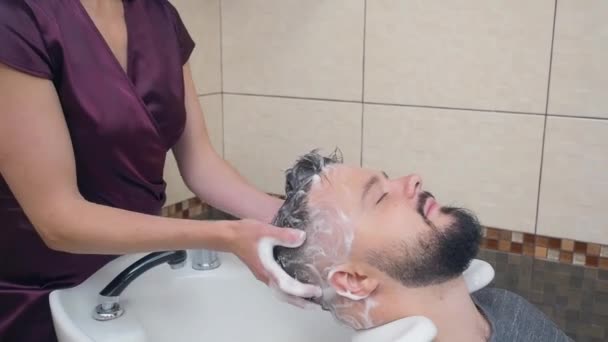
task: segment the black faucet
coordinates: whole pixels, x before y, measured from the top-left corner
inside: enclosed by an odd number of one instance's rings
[[[171,251],[153,252],[141,258],[125,269],[112,280],[105,288],[100,291],[100,304],[96,307],[93,315],[96,320],[105,321],[120,317],[124,313],[124,309],[120,306],[119,297],[129,284],[143,273],[159,265],[166,263],[173,269],[184,267],[187,257],[187,253],[183,250]]]

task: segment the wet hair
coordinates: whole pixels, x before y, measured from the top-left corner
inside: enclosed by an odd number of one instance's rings
[[[287,227],[307,231],[314,225],[315,215],[311,210],[308,204],[308,197],[313,181],[316,177],[323,177],[323,171],[330,165],[343,163],[341,151],[337,149],[328,156],[324,156],[316,149],[298,158],[292,167],[286,170],[285,201],[273,220],[272,224],[278,227]],[[305,255],[304,251],[310,246],[307,241],[302,246],[295,248],[276,247],[274,251],[275,259],[279,264],[289,275],[302,282],[315,284],[319,281],[314,276],[314,271],[310,266],[310,258]]]

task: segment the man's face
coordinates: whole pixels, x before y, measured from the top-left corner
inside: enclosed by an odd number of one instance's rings
[[[422,286],[442,281],[460,275],[477,252],[480,229],[475,217],[459,209],[442,207],[431,194],[423,190],[421,178],[415,174],[392,180],[383,172],[342,165],[336,165],[327,169],[320,181],[311,186],[308,205],[312,208],[332,208],[351,221],[347,224],[354,230],[352,244],[349,249],[349,262],[354,263],[371,265],[403,283],[410,286]]]

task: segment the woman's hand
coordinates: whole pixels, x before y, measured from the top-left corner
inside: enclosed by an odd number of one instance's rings
[[[303,245],[305,238],[305,231],[287,228],[279,228],[253,220],[241,220],[236,222],[235,240],[232,247],[232,252],[238,256],[250,269],[257,279],[265,283],[273,289],[278,291],[277,295],[282,299],[292,304],[302,307],[310,307],[310,303],[303,298],[313,298],[322,296],[321,287],[301,283],[287,274],[275,261],[273,255],[273,247],[278,246],[293,248]]]

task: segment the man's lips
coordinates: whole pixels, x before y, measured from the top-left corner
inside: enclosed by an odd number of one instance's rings
[[[431,193],[425,191],[425,192],[420,193],[419,198],[418,210],[419,214],[425,218],[427,218],[429,214],[430,214],[432,210],[439,206],[434,197]]]
[[[423,210],[425,218],[426,217],[430,217],[429,216],[434,209],[438,207],[438,203],[436,201],[433,197],[429,197],[425,204],[424,211]]]

